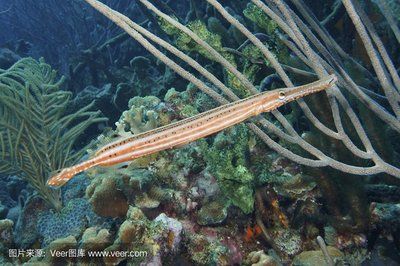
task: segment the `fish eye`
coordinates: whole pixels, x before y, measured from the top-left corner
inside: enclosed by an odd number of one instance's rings
[[[285,97],[285,92],[283,91],[279,91],[279,99],[283,100]]]

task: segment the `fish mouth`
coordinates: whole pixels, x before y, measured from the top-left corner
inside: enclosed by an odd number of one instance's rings
[[[336,83],[338,79],[337,79],[336,75],[333,74],[329,76],[324,80],[320,80],[315,82],[315,83],[319,83],[320,81],[320,84],[315,84],[315,86],[311,87],[301,87],[289,89],[287,91],[287,97],[282,101],[289,102],[294,101],[298,99],[327,89],[331,87]]]
[[[46,184],[50,187],[53,188],[59,188],[61,185],[52,178],[52,179],[47,180]]]
[[[64,185],[68,180],[64,179],[62,175],[64,172],[62,171],[57,174],[53,176],[49,179],[47,180],[46,184],[50,187],[54,188],[58,188]]]

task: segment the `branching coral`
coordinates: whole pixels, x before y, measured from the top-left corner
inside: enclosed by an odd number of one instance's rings
[[[84,130],[94,123],[104,121],[99,112],[89,111],[92,104],[72,114],[66,114],[65,110],[68,105],[71,94],[69,92],[60,90],[64,78],[57,81],[55,71],[42,61],[38,62],[31,58],[26,58],[19,61],[7,70],[0,70],[0,173],[7,174],[17,174],[22,176],[34,187],[41,197],[47,201],[52,207],[59,209],[61,204],[58,192],[46,187],[46,181],[51,173],[79,160],[85,152],[85,148],[74,152],[73,145]]]
[[[367,51],[382,91],[374,91],[374,88],[363,88],[355,82],[346,70],[344,62],[348,62],[370,77],[375,76],[361,66],[344,51],[300,0],[291,0],[304,18],[308,25],[282,0],[264,2],[260,0],[251,0],[254,4],[275,22],[283,33],[280,38],[296,56],[320,78],[334,72],[339,78],[339,85],[328,91],[325,100],[329,109],[324,111],[331,122],[331,126],[327,126],[323,118],[315,115],[316,111],[303,100],[298,100],[298,104],[310,123],[318,130],[318,134],[324,135],[333,143],[340,143],[347,152],[359,159],[350,162],[336,158],[334,150],[327,150],[315,143],[309,142],[295,128],[293,124],[279,111],[273,112],[274,117],[280,122],[282,129],[261,116],[256,123],[247,124],[268,146],[297,163],[313,167],[330,167],[350,174],[367,175],[384,172],[400,178],[400,170],[392,158],[384,158],[368,136],[374,130],[365,125],[365,121],[357,112],[346,97],[349,94],[355,96],[355,100],[393,130],[400,132],[400,124],[398,118],[400,97],[397,71],[393,71],[392,63],[373,28],[368,25],[367,17],[361,18],[356,14],[361,9],[350,0],[344,2],[347,11],[353,21]],[[132,37],[168,66],[220,103],[227,103],[226,99],[206,84],[173,61],[149,42],[152,41],[158,44],[190,65],[206,78],[232,100],[239,98],[228,87],[190,57],[121,14],[94,0],[85,0],[126,31]],[[187,35],[228,71],[234,75],[249,92],[256,93],[256,88],[236,67],[219,52],[188,27],[161,11],[147,0],[139,0],[151,11]],[[259,49],[288,88],[293,86],[293,82],[273,53],[255,35],[233,16],[216,0],[207,0],[226,20],[243,34]],[[370,97],[371,93],[384,93],[387,100],[385,108]],[[289,145],[282,145],[266,133],[275,135]],[[305,153],[299,154],[291,151],[291,146],[298,146]],[[310,29],[314,29],[318,37]],[[355,131],[351,135],[348,131]]]

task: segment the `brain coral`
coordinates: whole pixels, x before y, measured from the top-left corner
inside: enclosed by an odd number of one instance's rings
[[[93,211],[88,201],[84,199],[79,198],[70,200],[66,206],[59,213],[51,212],[44,212],[39,217],[37,225],[37,230],[43,238],[42,246],[46,246],[53,241],[57,239],[69,236],[79,237],[81,235],[88,225],[92,226],[105,223],[106,220],[96,215]]]

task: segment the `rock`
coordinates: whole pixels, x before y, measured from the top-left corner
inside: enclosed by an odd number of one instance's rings
[[[149,197],[147,193],[143,193],[142,195],[138,195],[135,200],[135,206],[139,207],[140,208],[144,208],[151,209],[156,208],[160,205],[160,201],[157,200],[150,197]]]
[[[168,217],[166,214],[162,213],[154,219],[155,222],[159,222],[163,224],[164,226],[168,231],[168,240],[169,242],[168,247],[172,250],[177,250],[179,247],[181,240],[181,235],[183,227],[181,222],[173,218]]]
[[[58,254],[64,253],[65,254],[69,254],[70,250],[76,250],[77,246],[77,242],[76,238],[72,236],[68,236],[68,237],[57,239],[50,243],[48,247],[44,250],[45,257],[36,256],[29,260],[28,264],[31,265],[72,265],[72,261],[76,259],[75,257],[71,255],[62,256],[58,256],[54,253],[51,252],[59,252]]]
[[[249,254],[244,262],[246,264],[254,266],[276,266],[280,264],[272,257],[265,254],[263,250],[259,250],[261,251],[254,251]]]
[[[7,69],[10,67],[19,60],[21,59],[21,57],[10,50],[6,48],[0,48],[0,69]]]
[[[13,243],[13,228],[14,224],[13,221],[6,219],[2,220],[0,220],[0,250],[1,252],[8,247],[12,247],[11,246]]]
[[[325,238],[324,238],[327,245],[333,246],[336,245],[338,237],[338,236],[337,232],[335,228],[331,226],[327,226],[325,227],[324,228],[324,232]]]
[[[222,203],[223,202],[215,201],[211,201],[213,202],[209,202],[202,206],[198,213],[197,220],[198,224],[203,225],[213,225],[220,224],[224,222],[227,216],[227,205]]]
[[[19,247],[23,248],[27,248],[36,242],[40,236],[36,228],[37,223],[40,215],[44,212],[48,210],[46,203],[39,197],[30,197],[25,203],[20,202],[21,207],[24,204],[23,208],[19,211],[19,215],[14,229],[15,233],[14,235],[15,241]]]
[[[385,228],[390,230],[394,228],[399,228],[400,224],[400,219],[399,221],[400,213],[400,203],[396,204],[392,203],[372,203],[370,208],[371,212],[371,223],[375,226],[379,228]]]
[[[293,259],[293,265],[296,266],[313,266],[318,265],[320,266],[327,265],[325,258],[322,251],[321,250],[317,250],[315,251],[304,251],[298,255]],[[343,255],[341,251],[334,247],[327,246],[327,250],[329,254],[333,260],[334,261],[342,260],[343,259]]]
[[[111,235],[107,229],[103,229],[99,230],[95,227],[90,227],[85,230],[85,231],[82,237],[81,243],[80,247],[83,249],[88,250],[94,251],[93,250],[98,251],[103,250],[108,246],[111,244]]]
[[[400,187],[398,186],[389,185],[383,184],[366,184],[365,187],[366,194],[368,198],[369,201],[374,202],[386,203],[393,202],[399,202],[400,200]]]
[[[6,206],[1,205],[1,202],[0,205],[0,219],[4,219],[6,217],[9,210],[8,209]]]
[[[361,266],[377,266],[375,265],[395,266],[399,265],[400,257],[395,239],[385,236],[380,236],[376,241],[372,249],[367,256],[364,257],[365,260],[361,263]]]
[[[115,179],[111,178],[106,178],[102,179],[96,179],[87,187],[86,194],[89,199],[89,202],[92,204],[94,212],[101,216],[108,217],[124,217],[128,209],[128,205],[127,200],[123,193],[118,189]]]
[[[216,239],[212,239],[204,235],[200,234],[189,234],[191,235],[186,235],[187,239],[187,251],[189,256],[194,264],[195,265],[229,265],[229,256],[230,256],[228,248]]]

